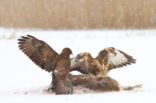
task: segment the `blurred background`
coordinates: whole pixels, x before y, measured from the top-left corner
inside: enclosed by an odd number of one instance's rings
[[[31,28],[52,29],[86,29],[101,29],[105,28],[114,29],[143,29],[152,28],[156,27],[156,0],[0,0],[0,26],[2,27],[17,28]]]

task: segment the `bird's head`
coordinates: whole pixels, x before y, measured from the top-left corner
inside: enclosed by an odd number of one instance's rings
[[[107,50],[103,49],[105,50],[100,51],[97,57],[97,58],[106,59],[108,55],[108,54]]]
[[[99,62],[100,64],[105,63],[107,63],[108,59],[108,53],[107,49],[102,49],[104,50],[101,50],[96,58]]]
[[[104,60],[104,63],[108,63],[106,62],[109,61],[111,55],[115,56],[116,55],[115,50],[115,48],[111,47],[107,48],[106,48],[102,50],[101,50],[96,58],[97,59],[100,61]]]
[[[72,50],[69,48],[64,48],[61,53],[62,56],[69,57],[71,54],[72,56]]]

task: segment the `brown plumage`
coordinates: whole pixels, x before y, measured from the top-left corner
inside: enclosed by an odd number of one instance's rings
[[[92,74],[85,74],[83,75],[71,75],[72,79],[72,82],[75,87],[77,86],[81,86],[83,88],[88,88],[92,90],[94,90],[100,92],[109,91],[113,91],[128,90],[132,90],[136,88],[140,88],[143,86],[141,85],[129,86],[125,87],[121,86],[116,80],[111,78],[112,77],[105,76],[107,77],[101,76],[96,76]]]
[[[106,48],[99,52],[98,56],[95,58],[92,57],[90,53],[87,52],[78,54],[76,57],[71,58],[71,70],[76,70],[81,72],[82,73],[86,74],[91,73],[91,74],[107,76],[107,73],[111,70],[117,68],[118,68],[129,65],[136,62],[136,60],[131,56],[130,56],[122,51],[118,50],[114,48],[110,47],[111,48]]]
[[[47,72],[51,72],[54,68],[52,68],[52,64],[54,64],[53,62],[58,54],[57,52],[50,47],[47,43],[32,36],[28,35],[26,36],[21,36],[21,39],[18,39],[19,42],[18,42],[20,50],[22,50],[33,62],[44,70],[49,71]]]
[[[18,42],[20,50],[22,50],[33,62],[44,70],[49,71],[47,72],[51,72],[55,70],[56,67],[56,70],[61,71],[58,73],[63,73],[64,76],[68,71],[69,73],[70,67],[70,54],[73,52],[68,48],[64,48],[61,53],[60,55],[54,50],[45,42],[36,38],[33,36],[28,35],[26,36],[21,36],[21,39],[18,39],[19,42]],[[52,81],[51,86],[53,82],[54,81]],[[52,87],[48,88],[51,89],[51,88]],[[60,78],[59,76],[58,78]],[[60,74],[59,75],[60,77]]]
[[[52,88],[56,93],[57,94],[72,94],[73,92],[73,83],[74,85],[75,86],[82,85],[83,87],[88,88],[95,90],[106,91],[110,91],[114,90],[117,91],[122,89],[125,90],[131,90],[131,89],[139,87],[140,85],[125,87],[121,87],[117,81],[107,76],[107,73],[112,69],[113,69],[125,66],[130,64],[135,63],[136,60],[132,57],[122,51],[118,50],[114,48],[105,48],[104,50],[100,51],[97,57],[93,58],[90,54],[91,53],[81,53],[79,54],[75,57],[70,59],[70,54],[73,52],[68,48],[64,48],[61,53],[62,54],[59,54],[45,42],[34,37],[29,35],[25,36],[21,36],[21,39],[18,39],[19,42],[18,42],[20,50],[22,50],[33,62],[44,70],[51,72],[53,71],[52,75],[53,77],[53,88]],[[83,75],[73,76],[69,75],[69,72],[73,70],[76,70],[81,72],[85,74]]]
[[[70,79],[66,77],[65,79],[57,79],[56,88],[55,87],[55,92],[57,95],[60,94],[58,95],[63,94],[73,94],[73,85],[71,79]]]
[[[68,75],[70,71],[70,54],[72,54],[72,52],[69,48],[65,48],[62,52],[61,54],[56,57],[57,59],[56,68],[53,73],[53,89],[56,93],[57,94],[72,94],[73,92],[73,87],[72,82],[68,76]]]

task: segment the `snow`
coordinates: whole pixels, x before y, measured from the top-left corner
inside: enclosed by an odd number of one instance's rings
[[[111,103],[115,102],[120,103],[131,103],[135,102],[148,103],[156,103],[156,69],[155,61],[156,53],[156,46],[155,48],[156,40],[156,30],[98,30],[84,31],[86,30],[78,31],[61,31],[29,29],[10,29],[0,28],[0,90],[0,103],[50,103],[54,102],[75,103],[91,103],[95,102],[100,103],[106,102]],[[33,35],[36,37],[45,41],[59,53],[61,52],[62,48],[66,47],[70,47],[73,51],[73,55],[72,57],[82,52],[89,52],[95,57],[99,51],[107,47],[114,47],[118,49],[123,51],[137,59],[137,63],[120,69],[112,70],[108,75],[115,79],[123,86],[139,84],[143,84],[143,88],[130,91],[110,92],[106,92],[96,93],[92,91],[87,90],[75,90],[74,95],[54,95],[54,93],[49,93],[44,91],[49,85],[51,81],[51,75],[48,73],[42,70],[37,66],[30,60],[18,49],[17,40],[21,35],[25,35],[28,34]],[[14,35],[14,38],[10,38],[10,35]]]

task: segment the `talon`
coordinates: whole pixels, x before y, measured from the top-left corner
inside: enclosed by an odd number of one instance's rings
[[[47,90],[46,88],[44,91],[48,92],[52,92],[54,89],[53,85],[50,85]]]

